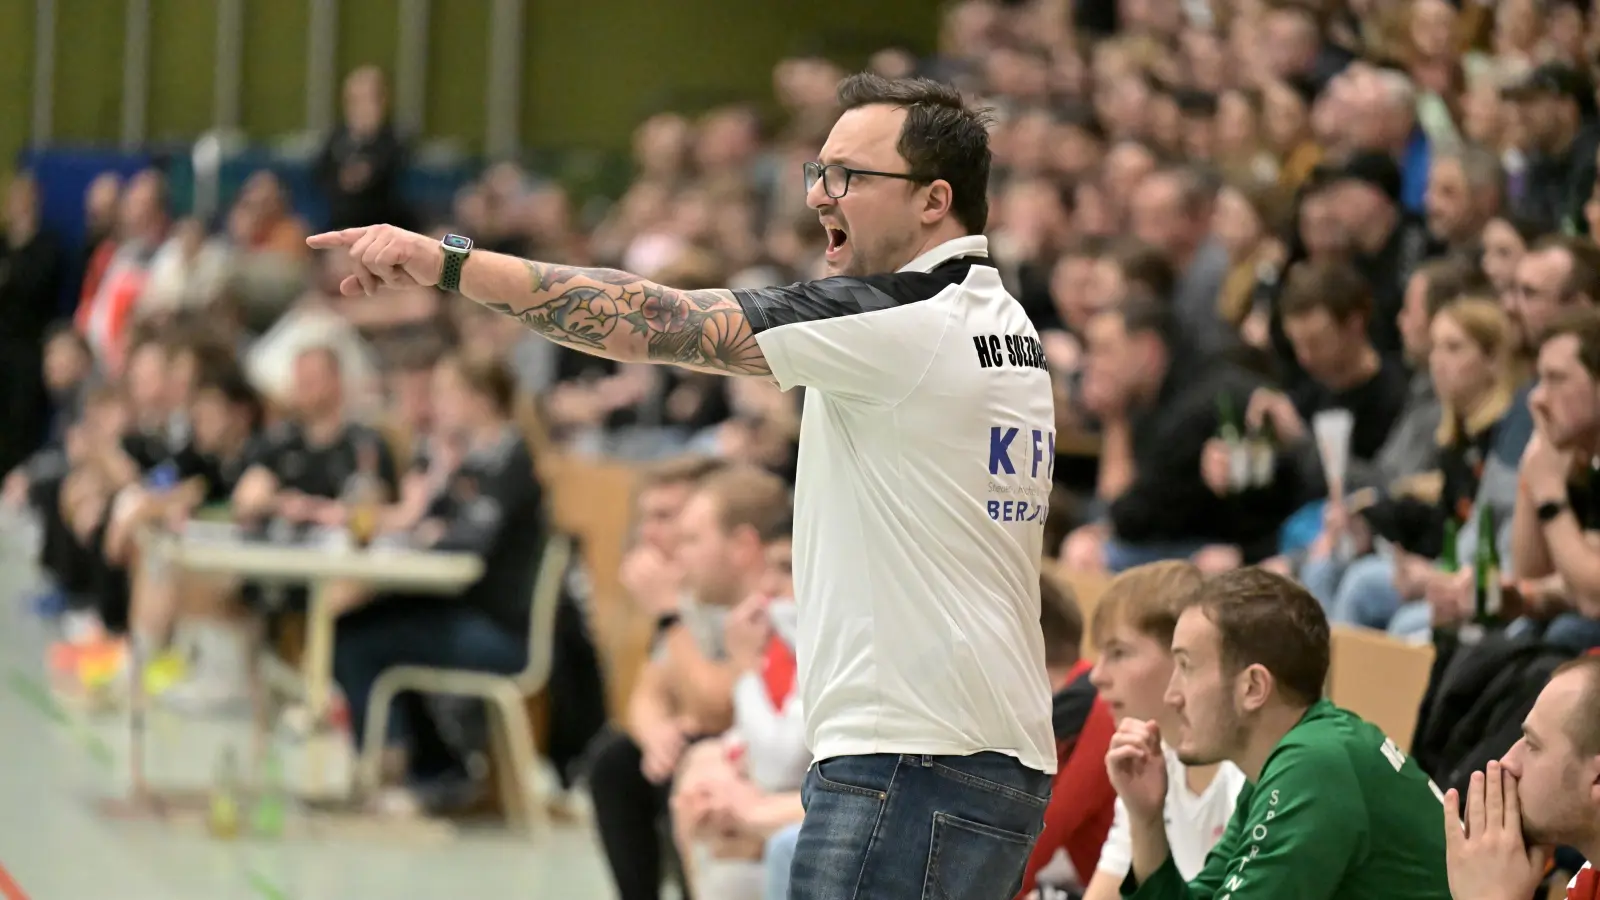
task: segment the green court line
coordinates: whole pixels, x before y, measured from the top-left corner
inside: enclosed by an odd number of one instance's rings
[[[72,717],[40,680],[13,666],[8,673],[7,684],[11,692],[52,722],[67,728],[95,761],[107,770],[114,768],[115,757],[110,747],[102,738],[90,731],[76,717]],[[244,877],[253,892],[263,900],[290,900],[289,893],[247,863],[243,868]]]
[[[75,717],[71,716],[40,681],[14,667],[9,672],[8,683],[13,693],[35,708],[38,712],[54,722],[67,728],[95,762],[109,770],[114,766],[114,754],[107,743]]]
[[[245,878],[252,889],[264,900],[289,900],[289,895],[281,888],[254,868],[246,865],[244,869]]]

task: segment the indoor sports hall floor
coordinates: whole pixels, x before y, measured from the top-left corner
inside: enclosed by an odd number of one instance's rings
[[[36,577],[19,550],[15,533],[0,529],[0,900],[234,900],[366,900],[418,900],[457,897],[491,900],[534,897],[597,900],[613,895],[590,825],[553,826],[526,840],[498,830],[459,832],[416,826],[352,827],[348,838],[218,842],[198,827],[106,820],[94,807],[95,798],[121,791],[126,783],[128,735],[124,716],[96,720],[62,709],[43,688],[42,651],[50,638],[42,621],[26,608]],[[151,714],[147,743],[152,783],[197,788],[208,785],[221,746],[231,742],[242,749],[248,734],[243,721],[183,719],[168,712]]]

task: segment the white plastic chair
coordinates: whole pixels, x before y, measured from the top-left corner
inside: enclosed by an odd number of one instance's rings
[[[530,831],[545,815],[535,780],[537,761],[526,700],[545,688],[551,675],[554,625],[563,582],[574,546],[569,536],[552,533],[545,543],[533,589],[528,640],[528,663],[521,672],[508,676],[472,671],[416,666],[398,666],[385,670],[375,683],[364,723],[364,744],[357,774],[362,795],[370,796],[379,786],[389,709],[396,694],[406,691],[482,698],[491,708],[491,750],[503,763],[499,779],[502,802],[510,827]]]

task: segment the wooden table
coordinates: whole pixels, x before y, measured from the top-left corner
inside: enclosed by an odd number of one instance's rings
[[[144,543],[145,559],[191,573],[229,576],[257,582],[309,586],[306,645],[302,654],[301,669],[311,721],[319,728],[326,719],[331,695],[333,640],[336,615],[329,601],[328,585],[345,580],[390,592],[456,594],[477,580],[484,570],[481,558],[469,553],[428,551],[380,544],[366,550],[350,549],[348,542],[279,544],[242,537],[234,527],[210,522],[191,522],[182,536],[167,532],[149,532]],[[314,733],[308,746],[304,790],[311,795],[325,795],[326,744]],[[364,727],[362,722],[351,722],[353,728]]]

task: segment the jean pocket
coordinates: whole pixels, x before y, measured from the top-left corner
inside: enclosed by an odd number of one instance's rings
[[[812,771],[816,788],[837,793],[843,793],[869,797],[879,800],[886,799],[888,783],[893,779],[893,768],[895,764],[892,760],[882,765],[876,765],[861,757],[840,757],[814,763]],[[883,765],[888,765],[887,778],[878,770]]]
[[[958,782],[972,788],[990,793],[1041,811],[1047,807],[1050,784],[1049,776],[1039,773],[1035,776],[1031,772],[1029,780],[1038,780],[1046,796],[1041,796],[1028,790],[1013,786],[941,763],[934,763],[931,768],[932,772],[938,776]]]
[[[1013,897],[1019,888],[1035,837],[974,822],[942,812],[936,812],[923,895],[924,900],[995,900]]]

